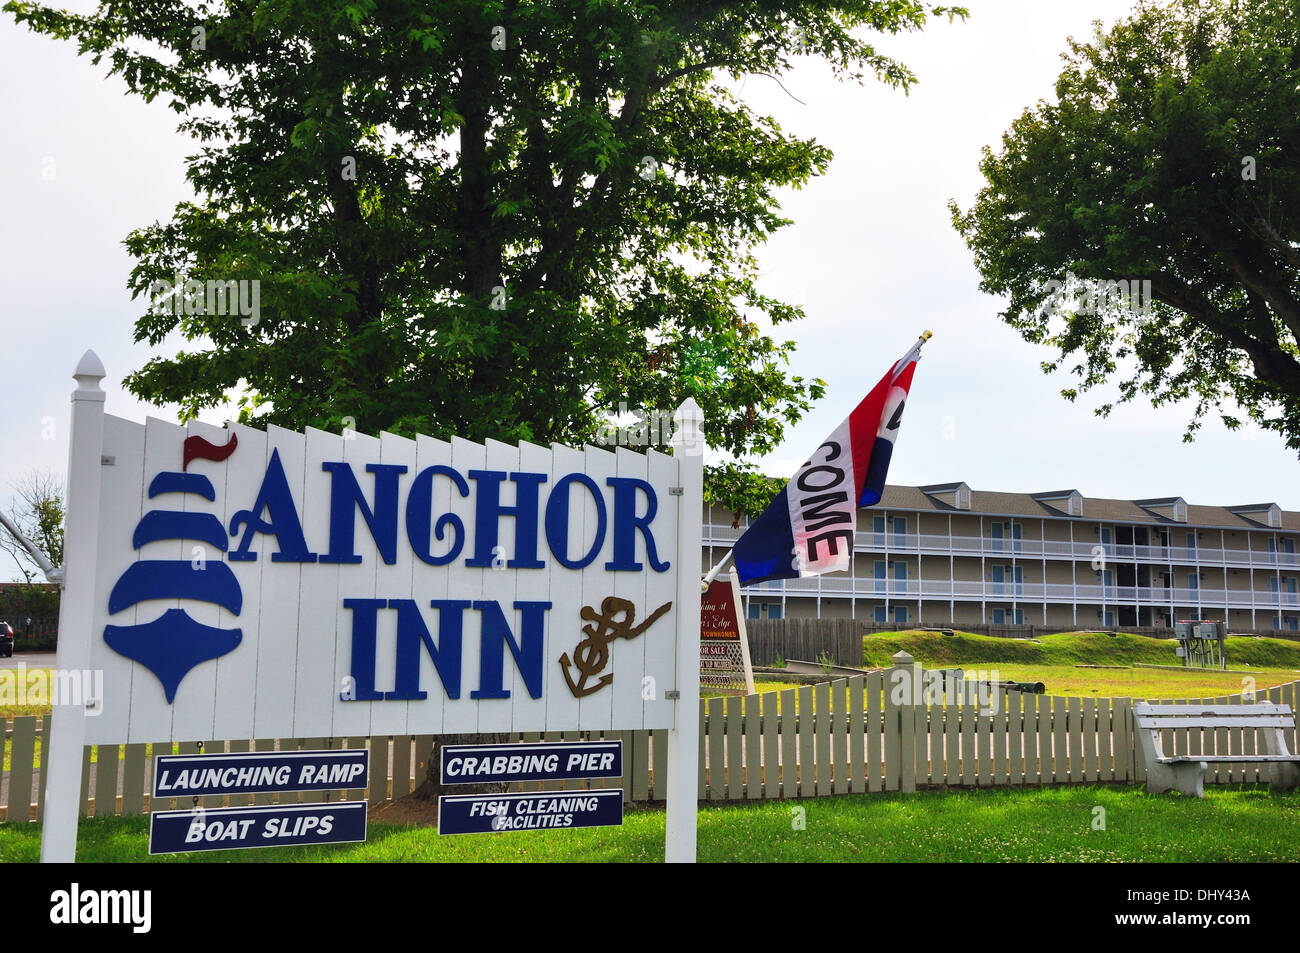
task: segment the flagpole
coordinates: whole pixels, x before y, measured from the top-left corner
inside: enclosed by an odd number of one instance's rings
[[[908,365],[914,358],[918,357],[922,347],[932,336],[932,332],[927,329],[921,335],[906,355],[894,366],[898,369],[894,372],[893,377],[896,378]]]
[[[724,567],[730,560],[732,556],[732,549],[729,548],[722,558],[704,577],[701,584],[701,591],[705,592]]]
[[[913,346],[895,366],[897,370],[892,377],[896,378],[911,362],[914,358],[918,357],[922,346],[933,336],[931,331],[927,328],[920,336]],[[721,560],[702,578],[701,591],[705,592],[733,555],[734,547],[728,549]]]

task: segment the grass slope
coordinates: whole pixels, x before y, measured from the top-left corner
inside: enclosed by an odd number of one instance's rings
[[[1149,795],[1139,787],[1072,786],[1060,787],[884,794],[732,805],[701,805],[699,817],[699,860],[720,862],[897,861],[1086,861],[1090,862],[1291,861],[1300,838],[1300,791],[1272,795],[1265,789],[1210,789],[1201,801],[1174,795]],[[269,861],[324,862],[568,862],[661,861],[663,856],[664,814],[662,809],[630,810],[622,828],[439,837],[435,830],[373,823],[367,844],[217,852],[149,858],[146,818],[83,819],[79,830],[79,861],[244,862]],[[0,861],[35,862],[40,854],[38,825],[0,825]],[[797,809],[803,810],[804,829],[796,829]],[[1095,829],[1104,817],[1105,830]]]
[[[1122,633],[1114,635],[1098,632],[1070,632],[1043,636],[1038,642],[990,637],[957,631],[950,637],[937,632],[909,631],[864,635],[863,663],[870,667],[889,666],[893,654],[903,649],[927,667],[1000,662],[1027,665],[1072,665],[1080,663],[1112,665],[1130,665],[1136,662],[1176,665],[1175,642]],[[1283,639],[1228,636],[1226,643],[1226,653],[1230,667],[1300,669],[1300,643]]]

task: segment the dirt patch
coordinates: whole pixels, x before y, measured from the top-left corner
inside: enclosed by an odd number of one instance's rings
[[[398,800],[385,803],[376,808],[371,808],[368,820],[410,827],[437,827],[438,809],[437,803],[414,798],[409,795]]]

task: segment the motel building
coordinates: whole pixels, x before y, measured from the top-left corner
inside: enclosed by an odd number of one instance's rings
[[[761,583],[741,589],[748,619],[796,617],[848,618],[900,626],[1035,625],[1064,629],[1102,627],[1168,627],[1181,618],[1225,619],[1231,631],[1300,631],[1300,513],[1284,511],[1272,503],[1226,506],[1191,505],[1180,497],[1134,500],[1085,498],[1077,489],[1027,494],[975,491],[962,482],[916,487],[888,485],[878,505],[858,511],[852,571]],[[733,512],[707,506],[703,534],[705,568],[714,565],[749,524],[732,529]]]

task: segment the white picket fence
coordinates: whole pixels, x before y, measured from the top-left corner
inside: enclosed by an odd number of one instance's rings
[[[892,669],[795,688],[700,701],[699,798],[714,801],[807,797],[925,788],[1145,782],[1145,769],[1132,727],[1132,699],[1043,696],[999,691],[976,698],[970,683],[937,699],[913,693],[934,677],[901,652]],[[424,779],[432,736],[368,737],[205,742],[204,752],[370,747],[372,781],[368,791],[277,796],[280,802],[367,798],[374,804],[404,797]],[[82,806],[84,815],[138,814],[148,810],[153,753],[173,749],[170,745],[86,746],[84,763],[95,770],[84,772]],[[622,786],[630,803],[663,800],[666,765],[667,731],[528,733],[513,736],[521,741],[620,738],[624,741],[624,775],[620,778],[522,785],[527,790]],[[4,753],[12,763],[0,792],[7,819],[20,822],[40,819],[45,787],[39,754],[48,750],[48,721],[22,716],[5,725]],[[1207,733],[1189,729],[1165,731],[1164,752],[1190,755],[1249,754],[1264,750],[1255,730],[1222,728]],[[1248,762],[1211,765],[1206,784],[1267,782],[1267,767]],[[1258,691],[1257,700],[1296,705],[1298,682]],[[1224,697],[1163,699],[1163,703],[1238,704],[1256,699],[1239,694]],[[1291,750],[1298,750],[1295,727],[1286,736]],[[231,805],[250,802],[246,796],[223,799]],[[254,803],[270,803],[271,795],[255,795]],[[197,745],[184,743],[174,750],[193,752]],[[203,805],[216,807],[221,799],[206,798]]]

